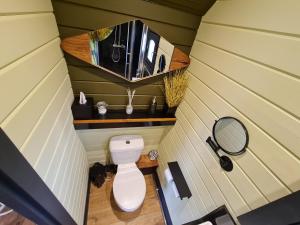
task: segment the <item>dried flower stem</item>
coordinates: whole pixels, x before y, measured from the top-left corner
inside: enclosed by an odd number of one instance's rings
[[[168,107],[175,107],[179,105],[183,98],[187,87],[188,77],[186,73],[180,71],[176,71],[174,75],[169,74],[168,76],[164,77],[164,81],[165,91],[166,100]]]

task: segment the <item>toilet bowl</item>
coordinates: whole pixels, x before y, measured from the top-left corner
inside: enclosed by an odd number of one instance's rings
[[[118,168],[117,173],[114,179],[113,186],[113,192],[114,198],[119,208],[126,212],[132,212],[138,209],[142,204],[144,200],[146,192],[146,187],[145,180],[143,175],[137,167],[135,163],[127,164],[119,165]]]
[[[118,165],[117,172],[114,179],[113,184],[113,193],[115,201],[120,209],[126,212],[132,212],[138,209],[142,204],[144,200],[146,192],[146,185],[144,177],[140,170],[137,167],[135,162],[139,159],[141,153],[144,147],[144,142],[142,137],[137,135],[124,135],[122,136],[118,136],[111,138],[110,142],[109,147],[111,153],[112,161]]]

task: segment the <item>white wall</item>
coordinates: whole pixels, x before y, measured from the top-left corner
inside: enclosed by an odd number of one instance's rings
[[[300,41],[299,37],[300,33],[300,2],[295,0],[284,1],[258,0],[239,1],[233,0],[225,1],[217,1],[203,18],[191,52],[191,64],[188,70],[190,76],[189,85],[184,99],[177,112],[177,121],[175,126],[162,141],[159,147],[160,159],[159,172],[167,202],[174,224],[181,224],[199,218],[222,204],[226,204],[233,216],[237,216],[296,191],[300,189],[300,131],[300,100]],[[215,120],[224,116],[234,116],[243,122],[249,131],[250,140],[247,152],[241,156],[231,157],[235,168],[229,173],[222,171],[215,155],[205,141],[210,134]],[[162,175],[168,161],[178,160],[193,195],[189,200],[182,200],[174,198]]]
[[[111,137],[121,135],[141,135],[144,140],[145,147],[142,154],[147,154],[149,151],[154,149],[157,150],[160,142],[163,136],[168,130],[170,126],[160,126],[156,127],[143,127],[121,128],[101,129],[77,130],[77,134],[78,134],[87,152],[89,164],[93,164],[95,162],[100,162],[104,164],[110,163],[109,145],[109,141]]]
[[[70,108],[73,100],[73,95],[66,65],[60,46],[57,27],[50,0],[30,0],[26,1],[16,0],[2,0],[0,4],[0,94],[1,98],[0,125],[17,147],[78,224],[82,224],[83,220],[88,176],[88,166],[86,153],[76,133],[72,124],[73,119]]]

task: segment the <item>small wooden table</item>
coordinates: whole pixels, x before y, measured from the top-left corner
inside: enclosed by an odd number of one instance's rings
[[[141,155],[140,159],[137,162],[137,167],[141,170],[144,175],[147,174],[153,174],[158,166],[158,160],[150,160],[148,156],[149,155]]]

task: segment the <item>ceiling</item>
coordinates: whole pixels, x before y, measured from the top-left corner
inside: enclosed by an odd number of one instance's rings
[[[214,4],[216,0],[147,0],[147,1],[156,3],[162,5],[172,8],[174,8],[178,10],[183,11],[197,15],[202,16],[207,12],[210,7]]]

